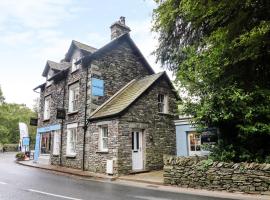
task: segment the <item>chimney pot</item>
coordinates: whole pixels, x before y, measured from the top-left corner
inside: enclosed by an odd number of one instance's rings
[[[123,25],[125,25],[125,17],[121,16],[120,19],[120,23]]]
[[[125,25],[125,17],[121,16],[120,19],[113,24],[112,24],[110,28],[111,28],[111,38],[112,40],[116,38],[117,38],[122,35],[130,32],[130,28],[129,27]]]

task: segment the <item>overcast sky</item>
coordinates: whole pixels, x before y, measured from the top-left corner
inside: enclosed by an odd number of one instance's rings
[[[45,81],[41,75],[47,59],[59,62],[64,56],[67,51],[72,39],[99,48],[110,41],[110,25],[122,16],[126,16],[126,23],[131,29],[131,36],[144,55],[156,72],[163,70],[155,63],[155,58],[150,55],[157,43],[153,33],[151,33],[151,28],[152,12],[155,7],[155,3],[151,0],[56,0],[0,0],[0,41],[0,84],[7,102],[23,103],[30,107],[33,105],[33,99],[39,96],[32,89]]]

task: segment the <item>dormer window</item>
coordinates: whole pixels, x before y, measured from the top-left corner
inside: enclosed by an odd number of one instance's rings
[[[79,65],[77,64],[78,65],[74,64],[78,61],[78,58],[73,58],[72,61],[72,67],[71,72],[73,72],[79,69]]]
[[[47,76],[46,86],[50,86],[52,84],[52,80],[48,81],[52,76],[49,72]]]

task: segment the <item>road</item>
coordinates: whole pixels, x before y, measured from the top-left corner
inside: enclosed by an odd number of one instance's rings
[[[0,153],[0,200],[62,200],[68,199],[71,200],[223,200],[225,198],[208,197],[185,194],[164,191],[156,190],[149,188],[143,188],[117,184],[118,183],[90,180],[85,180],[72,176],[68,176],[38,169],[19,165],[14,162],[14,153]]]

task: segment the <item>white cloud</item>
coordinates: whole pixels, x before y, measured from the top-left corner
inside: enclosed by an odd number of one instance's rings
[[[18,0],[11,0],[5,1],[0,1],[1,12],[0,13],[0,26],[7,26],[8,24],[7,22],[17,23],[23,27],[34,28],[43,28],[54,27],[58,25],[62,20],[72,16],[71,8],[69,11],[68,6],[72,6],[72,0],[25,0],[24,1]]]

